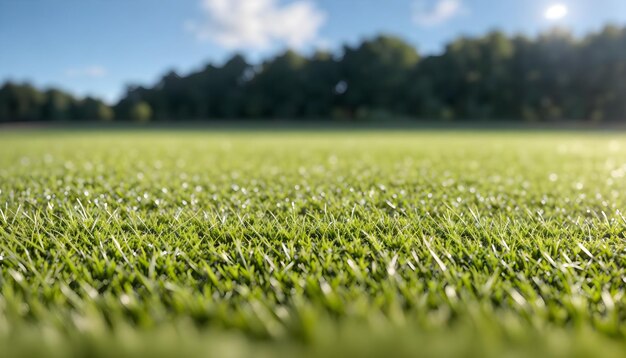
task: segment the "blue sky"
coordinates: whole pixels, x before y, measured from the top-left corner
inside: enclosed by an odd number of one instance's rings
[[[243,52],[253,62],[290,46],[305,52],[317,48],[337,48],[344,43],[354,44],[363,38],[382,32],[401,36],[415,45],[422,53],[429,54],[439,52],[446,42],[460,35],[480,35],[492,29],[532,35],[555,26],[566,27],[576,34],[597,30],[607,23],[626,25],[626,0],[0,0],[0,80],[28,81],[40,86],[57,86],[81,95],[92,94],[112,101],[118,98],[128,83],[152,84],[166,71],[173,69],[183,74],[201,67],[209,61],[221,62],[235,51]],[[563,4],[567,9],[567,15],[557,20],[546,20],[545,11],[555,4]]]

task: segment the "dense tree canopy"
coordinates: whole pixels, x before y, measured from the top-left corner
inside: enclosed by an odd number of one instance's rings
[[[115,116],[113,109],[102,101],[94,98],[88,97],[79,100],[69,94],[56,89],[50,89],[43,92],[28,84],[19,84],[8,82],[0,88],[0,121],[26,121],[55,120],[63,121],[80,120],[111,120]]]
[[[450,43],[440,55],[421,57],[413,46],[394,36],[378,36],[353,47],[345,46],[340,54],[317,52],[310,56],[303,56],[290,50],[258,65],[249,64],[241,55],[236,55],[220,67],[211,63],[199,71],[183,76],[171,71],[153,87],[131,86],[122,100],[111,108],[93,98],[77,99],[54,88],[43,92],[27,84],[6,83],[0,90],[0,120],[106,120],[114,118],[121,120],[175,120],[261,118],[301,119],[312,118],[383,119],[397,116],[422,119],[464,120],[521,120],[534,121],[579,120],[597,121],[626,120],[626,28],[608,26],[579,40],[564,30],[553,30],[533,38],[506,35],[500,32],[492,32],[480,38],[460,38]]]

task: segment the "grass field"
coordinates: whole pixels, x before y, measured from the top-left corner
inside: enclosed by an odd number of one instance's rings
[[[505,356],[620,357],[626,350],[626,217],[626,134],[595,133],[427,132],[212,133],[118,132],[7,132],[0,134],[0,348],[4,356],[256,356]]]

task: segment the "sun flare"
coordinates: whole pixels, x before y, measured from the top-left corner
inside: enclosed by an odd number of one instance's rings
[[[548,7],[545,12],[544,15],[546,19],[551,20],[558,20],[562,19],[566,17],[568,13],[568,7],[565,5],[560,3],[558,4],[554,4]]]

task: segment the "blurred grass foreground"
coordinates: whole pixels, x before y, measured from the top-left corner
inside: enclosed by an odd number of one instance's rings
[[[4,132],[0,136],[0,343],[3,356],[217,356],[221,357],[274,356],[415,356],[500,357],[509,356],[622,357],[626,349],[626,275],[625,208],[626,138],[623,133],[399,132],[323,133],[151,132]]]

